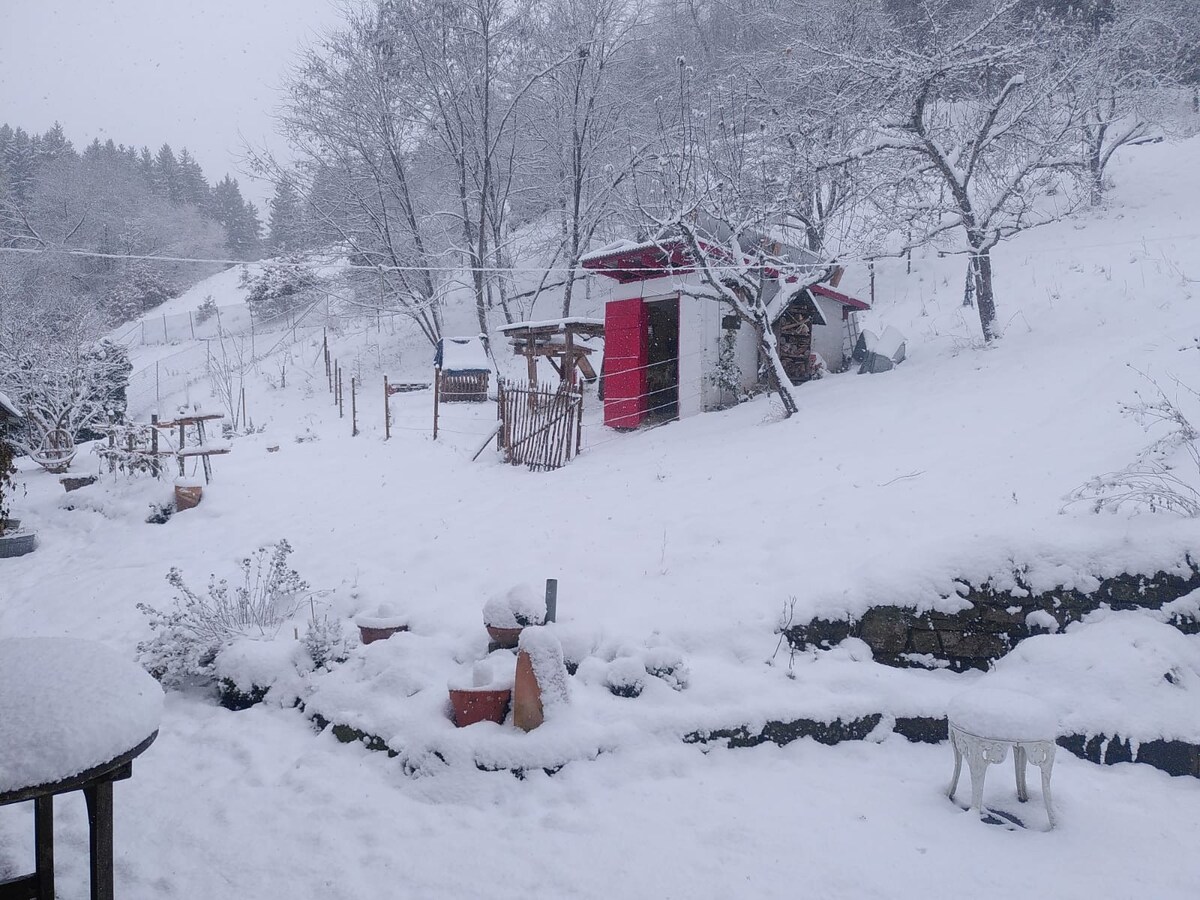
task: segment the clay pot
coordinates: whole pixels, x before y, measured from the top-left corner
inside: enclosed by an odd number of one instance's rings
[[[512,692],[510,688],[498,689],[452,689],[449,692],[454,724],[458,727],[463,727],[483,721],[491,721],[499,724],[504,722],[510,705]]]
[[[194,508],[201,502],[203,491],[203,486],[184,486],[176,485],[174,489],[175,505],[177,511],[181,511]]]
[[[517,647],[522,628],[503,628],[490,625],[485,625],[487,631],[495,648],[500,649],[513,649]]]
[[[409,625],[401,625],[389,627],[371,627],[358,625],[360,633],[360,640],[363,645],[369,644],[379,640],[386,640],[396,633],[409,631]]]

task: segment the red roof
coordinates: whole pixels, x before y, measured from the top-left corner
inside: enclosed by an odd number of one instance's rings
[[[615,279],[623,284],[671,275],[684,275],[694,270],[687,251],[679,241],[659,242],[621,247],[610,252],[587,255],[581,261],[581,267]],[[809,288],[814,294],[837,302],[853,310],[869,310],[871,305],[851,296],[818,284]],[[714,253],[723,255],[719,248],[712,248]],[[786,280],[795,281],[797,277],[791,276]]]

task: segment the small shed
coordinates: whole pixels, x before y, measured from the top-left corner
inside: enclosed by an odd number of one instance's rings
[[[435,358],[438,397],[445,402],[483,402],[487,400],[491,374],[493,370],[491,359],[480,336],[467,337],[444,337],[438,342]]]
[[[682,241],[670,239],[638,243],[623,241],[588,254],[581,260],[584,268],[616,281],[605,307],[604,422],[614,428],[628,428],[726,407],[760,386],[758,336],[725,304],[688,296],[687,284],[698,280]],[[817,356],[832,370],[840,372],[851,355],[858,335],[856,314],[870,305],[823,283],[797,293],[777,284],[770,311],[786,370],[794,382],[806,381],[815,373]],[[804,259],[806,251],[786,247],[789,255]]]

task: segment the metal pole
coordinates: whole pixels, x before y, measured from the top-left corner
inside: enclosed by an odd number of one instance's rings
[[[437,440],[440,395],[441,371],[440,367],[435,367],[434,394],[433,438],[433,440]]]
[[[546,612],[545,621],[548,623],[556,622],[557,604],[557,596],[558,584],[557,579],[546,579],[545,598]]]

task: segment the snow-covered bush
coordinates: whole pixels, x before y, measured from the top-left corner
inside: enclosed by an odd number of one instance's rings
[[[1148,378],[1158,396],[1147,400],[1139,394],[1136,401],[1122,406],[1122,413],[1132,418],[1148,432],[1156,426],[1166,426],[1167,431],[1140,452],[1132,463],[1121,470],[1094,477],[1067,496],[1068,505],[1082,501],[1090,504],[1096,513],[1104,510],[1115,511],[1127,506],[1146,509],[1152,512],[1174,512],[1186,517],[1200,518],[1200,489],[1187,478],[1199,483],[1195,476],[1200,474],[1200,428],[1193,423],[1185,406],[1200,408],[1200,392],[1174,379],[1180,394],[1171,398],[1153,378]],[[1181,463],[1192,475],[1176,474]]]
[[[503,593],[492,597],[483,606],[484,623],[497,628],[521,628],[545,624],[545,600],[529,584],[520,584]]]
[[[210,293],[197,308],[195,316],[195,321],[200,324],[206,322],[218,314],[217,306],[213,297]]]
[[[681,654],[677,651],[664,647],[659,647],[648,650],[645,655],[644,660],[646,673],[663,681],[675,690],[682,691],[687,687],[690,673]]]
[[[349,657],[350,641],[344,631],[341,621],[323,616],[319,619],[314,615],[310,620],[303,642],[315,668],[328,668],[331,664],[344,662]]]
[[[634,698],[640,696],[645,687],[647,674],[645,667],[639,659],[632,657],[621,657],[609,663],[606,673],[605,683],[611,693],[619,697]]]
[[[166,612],[140,602],[137,608],[148,617],[153,637],[138,644],[139,662],[155,677],[168,686],[177,686],[194,681],[207,682],[213,677],[213,663],[221,649],[237,638],[249,636],[270,637],[276,633],[281,623],[293,614],[310,587],[286,562],[293,549],[285,539],[275,545],[259,548],[253,556],[241,560],[242,584],[231,587],[228,581],[211,575],[205,595],[199,594],[186,584],[179,569],[173,567],[165,577],[177,593],[173,607]]]
[[[255,320],[269,320],[284,316],[310,301],[310,292],[318,283],[318,279],[304,263],[294,258],[266,265],[260,273],[252,276],[247,269],[243,271],[241,286],[248,288],[246,302]]]
[[[148,474],[158,477],[163,471],[161,460],[149,453],[153,445],[155,426],[147,424],[130,423],[113,425],[106,428],[108,439],[95,442],[91,450],[109,465],[109,471],[119,471],[128,476]]]
[[[14,451],[12,447],[5,439],[2,426],[0,426],[0,534],[3,534],[7,526],[9,509],[7,505],[7,500],[12,488],[12,475],[16,470],[13,464]]]

